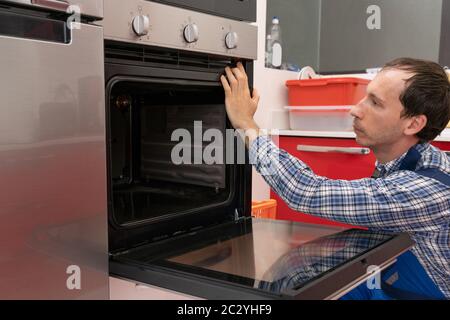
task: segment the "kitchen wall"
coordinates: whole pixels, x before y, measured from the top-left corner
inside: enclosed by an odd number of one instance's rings
[[[320,19],[321,6],[322,0],[267,0],[266,28],[269,35],[272,23],[271,18],[275,16],[280,17],[281,21],[282,35],[282,40],[285,44],[284,57],[284,62],[297,63],[301,62],[301,67],[307,65],[311,66],[317,69],[319,61]]]
[[[257,88],[261,96],[259,107],[255,115],[255,120],[261,128],[287,128],[288,124],[288,115],[283,109],[287,104],[288,98],[285,82],[290,79],[296,79],[298,73],[289,71],[270,69],[264,67],[266,26],[267,4],[267,0],[257,0],[257,20],[256,24],[258,27],[258,58],[254,64],[254,87]],[[253,175],[252,192],[253,200],[265,200],[270,198],[270,189],[261,176],[253,169]]]

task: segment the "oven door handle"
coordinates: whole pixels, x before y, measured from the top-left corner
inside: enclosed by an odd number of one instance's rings
[[[314,146],[302,145],[298,145],[297,147],[297,151],[309,152],[324,153],[342,153],[347,154],[366,155],[370,154],[370,149],[368,148],[345,147],[325,146]]]

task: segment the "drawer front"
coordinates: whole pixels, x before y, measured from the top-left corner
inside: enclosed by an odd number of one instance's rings
[[[279,142],[280,147],[304,162],[318,175],[334,179],[352,180],[370,177],[373,172],[375,165],[376,158],[371,151],[358,145],[354,139],[313,138],[293,137],[280,137]],[[309,215],[297,212],[289,208],[281,198],[271,191],[271,198],[276,199],[278,203],[277,214],[277,219],[327,225],[353,227],[351,226],[319,218]]]
[[[327,177],[333,179],[341,179],[350,180],[359,179],[372,176],[375,166],[375,157],[371,151],[358,145],[354,139],[309,138],[287,137],[280,137],[279,144],[280,148],[285,150],[294,156],[300,159],[304,162],[318,175]],[[371,153],[365,154],[361,154],[367,151]]]

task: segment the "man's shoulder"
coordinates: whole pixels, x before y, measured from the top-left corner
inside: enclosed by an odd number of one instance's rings
[[[437,147],[430,144],[425,144],[422,152],[421,153],[422,155],[417,167],[416,170],[436,169],[444,173],[450,174],[450,158],[445,152],[441,150]]]
[[[447,156],[445,152],[430,144],[426,143],[417,146],[417,150],[421,153],[421,157],[416,167],[415,171],[403,170],[396,169],[386,176],[384,183],[399,186],[403,189],[409,189],[418,191],[422,194],[428,192],[432,193],[436,191],[436,183],[441,180],[438,180],[430,178],[433,174],[430,174],[430,170],[434,175],[439,175],[442,173],[450,177],[450,157]]]

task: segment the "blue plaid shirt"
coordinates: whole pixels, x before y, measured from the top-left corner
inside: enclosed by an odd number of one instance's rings
[[[450,299],[450,188],[438,181],[421,176],[411,171],[398,170],[406,154],[395,160],[386,164],[375,164],[380,173],[380,179],[367,178],[353,181],[341,180],[334,180],[315,175],[306,164],[277,147],[268,136],[260,136],[250,146],[250,161],[271,187],[288,205],[291,209],[324,218],[354,225],[366,227],[372,230],[392,233],[407,232],[416,243],[412,251],[431,278],[446,296]],[[450,159],[443,152],[426,143],[416,147],[422,156],[416,169],[435,168],[450,174]]]

